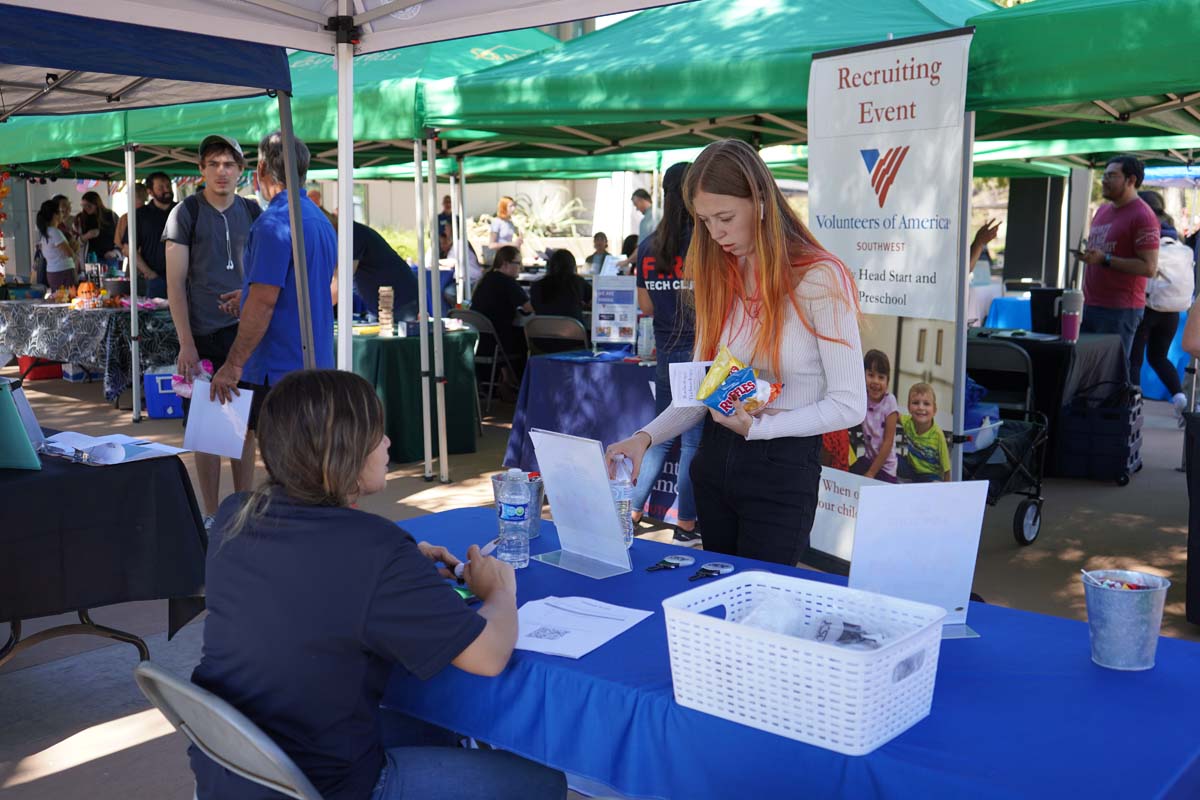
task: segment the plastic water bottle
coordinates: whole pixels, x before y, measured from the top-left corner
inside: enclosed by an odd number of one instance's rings
[[[621,527],[625,545],[627,549],[631,547],[633,540],[632,501],[634,492],[634,488],[631,478],[631,470],[628,462],[624,457],[617,464],[616,478],[610,480],[610,487]]]
[[[529,521],[531,513],[529,491],[530,483],[521,469],[510,469],[496,481],[496,496],[499,530],[499,541],[496,551],[496,557],[510,564],[515,569],[525,568],[529,562]]]

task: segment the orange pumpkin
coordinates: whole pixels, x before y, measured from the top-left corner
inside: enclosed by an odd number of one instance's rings
[[[76,295],[85,297],[90,296],[95,292],[95,284],[85,281],[79,283],[76,288]]]

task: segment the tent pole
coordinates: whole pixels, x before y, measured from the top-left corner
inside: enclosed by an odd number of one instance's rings
[[[289,93],[281,91],[277,95],[281,125],[281,135],[287,183],[286,187],[298,308],[298,316],[304,369],[315,369],[315,353],[313,347],[313,329],[312,325],[301,204],[303,189],[299,178]]]
[[[415,202],[417,239],[416,246],[418,289],[418,308],[424,458],[424,479],[429,482],[433,480],[432,463],[430,376],[428,326],[427,276],[425,270],[426,252],[424,238],[426,232],[423,203],[423,149],[422,140],[418,138],[413,140]]]
[[[132,396],[132,421],[140,424],[142,399],[138,297],[137,249],[136,192],[135,187],[136,145],[126,144],[124,153],[126,180],[126,189],[128,206],[127,229],[130,246],[129,273],[130,291],[130,336]]]
[[[466,180],[463,156],[457,156],[457,170],[459,179],[457,190],[457,214],[460,233],[459,247],[460,253],[460,260],[464,267],[464,273],[465,277],[463,289],[463,300],[469,303],[472,295],[470,268],[467,254],[470,247],[468,236],[468,230],[467,217],[465,209],[465,188]]]
[[[951,448],[951,480],[958,481],[962,479],[962,445],[959,438],[963,435],[965,414],[968,296],[969,273],[966,267],[969,251],[968,237],[970,230],[970,218],[975,112],[966,112],[963,123],[962,154],[960,189],[960,230],[955,267],[957,294],[956,298],[954,372],[952,429],[954,444]]]
[[[431,211],[429,217],[430,270],[432,293],[433,336],[434,356],[434,372],[438,433],[438,448],[439,478],[442,483],[450,483],[449,473],[445,393],[446,384],[444,362],[442,315],[442,292],[439,260],[440,248],[437,217],[433,210],[437,208],[437,138],[431,130],[427,145],[429,200]]]
[[[338,313],[337,368],[351,372],[353,368],[353,300],[354,294],[353,261],[353,237],[354,207],[353,203],[354,151],[353,117],[354,113],[353,74],[354,45],[348,42],[336,44],[336,58],[338,89],[338,144],[337,163],[338,171],[337,194],[338,220],[337,283],[339,291]]]
[[[452,247],[451,256],[455,261],[456,304],[461,304],[464,296],[464,285],[466,278],[466,266],[461,254],[460,239],[461,232],[459,223],[458,202],[458,180],[456,174],[452,173],[448,176],[449,182],[449,196],[451,200],[451,217],[450,228]]]

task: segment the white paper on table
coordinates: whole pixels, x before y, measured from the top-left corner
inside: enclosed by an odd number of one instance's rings
[[[849,581],[849,587],[940,606],[947,610],[943,625],[965,625],[986,500],[987,481],[865,486],[860,490]]]
[[[631,565],[611,491],[601,442],[533,428],[530,433],[562,548],[561,552],[581,559],[548,561],[546,553],[536,559],[599,578],[629,572]],[[577,565],[580,560],[593,562],[599,569],[589,572]]]
[[[97,437],[71,431],[63,431],[49,437],[44,441],[51,449],[52,454],[73,458],[76,450],[86,453],[88,457],[85,463],[96,466],[102,466],[178,454],[186,451],[146,440],[140,440],[124,434],[115,434]]]
[[[653,612],[623,607],[584,597],[548,597],[528,602],[519,609],[519,633],[516,649],[572,658],[579,658],[618,636],[641,621],[651,616]]]
[[[240,388],[240,394],[233,396],[230,402],[225,404],[210,399],[210,382],[197,379],[194,384],[193,395],[184,437],[184,447],[188,450],[233,458],[241,458],[246,435],[253,391]]]
[[[672,396],[672,405],[676,407],[689,407],[704,406],[703,401],[696,399],[696,395],[712,361],[700,362],[678,362],[669,364],[669,373]]]

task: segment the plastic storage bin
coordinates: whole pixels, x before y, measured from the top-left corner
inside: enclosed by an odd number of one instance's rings
[[[24,376],[24,379],[32,381],[37,380],[58,379],[62,378],[61,362],[53,361],[23,355],[18,357],[18,365],[19,373]]]
[[[103,373],[89,370],[85,365],[71,362],[64,362],[62,365],[62,377],[65,381],[77,383],[89,382],[103,378]]]
[[[941,642],[942,608],[858,590],[764,572],[751,571],[711,582],[663,601],[675,698],[682,706],[847,755],[866,755],[929,715]],[[854,650],[737,624],[764,598],[783,593],[803,607],[807,621],[815,625],[826,615],[839,616],[873,631],[886,630],[893,634],[877,651]],[[724,619],[701,613],[722,606],[726,609]]]
[[[143,383],[146,411],[149,417],[157,419],[168,418],[182,418],[183,414],[182,399],[173,391],[172,374],[144,374]]]

